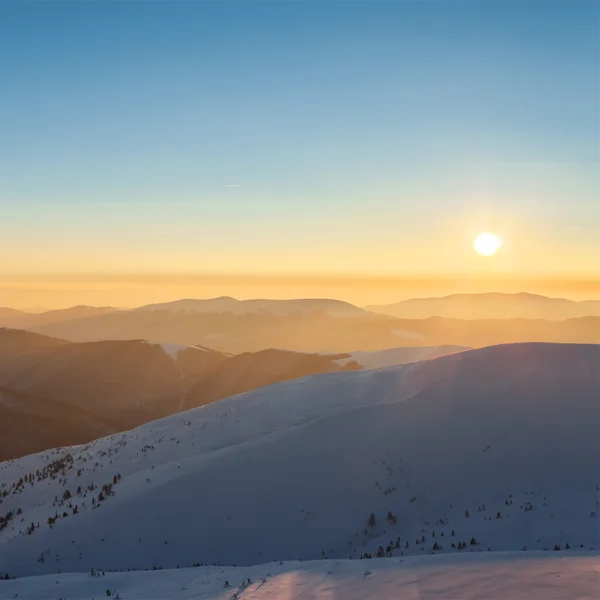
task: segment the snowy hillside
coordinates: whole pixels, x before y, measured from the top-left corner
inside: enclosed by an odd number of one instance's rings
[[[600,560],[591,553],[487,553],[411,558],[389,558],[376,561],[323,560],[319,561],[267,564],[251,567],[200,567],[187,569],[135,572],[55,575],[0,581],[0,597],[24,600],[45,600],[56,598],[79,600],[106,597],[125,600],[181,600],[195,598],[214,600],[246,599],[251,600],[364,600],[368,599],[387,600],[530,600],[540,598],[547,600],[596,600],[600,573]]]
[[[400,347],[371,352],[363,352],[359,351],[349,353],[347,358],[343,359],[338,359],[336,362],[341,365],[345,365],[354,361],[364,370],[383,368],[388,367],[431,359],[470,349],[463,346],[417,346],[415,347]]]
[[[200,563],[249,565],[281,560],[426,555],[430,553],[464,554],[471,552],[537,550],[598,550],[600,469],[598,345],[515,344],[470,351],[390,369],[318,375],[274,385],[157,421],[139,428],[82,446],[34,455],[0,464],[1,569],[13,576],[110,569],[183,567]]]

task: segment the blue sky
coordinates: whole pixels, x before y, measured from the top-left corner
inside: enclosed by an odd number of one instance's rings
[[[414,269],[468,269],[462,251],[427,252],[443,243],[458,245],[482,228],[498,229],[524,251],[496,263],[505,271],[530,259],[533,271],[542,269],[543,255],[560,257],[558,271],[593,271],[593,255],[600,256],[599,143],[599,3],[575,1],[448,1],[398,2],[4,2],[0,8],[0,211],[0,251],[6,258],[3,271],[108,269],[202,269],[247,270],[260,263],[260,270],[323,270],[401,272],[411,269],[403,259],[407,249],[424,250]],[[347,258],[316,259],[336,250]]]

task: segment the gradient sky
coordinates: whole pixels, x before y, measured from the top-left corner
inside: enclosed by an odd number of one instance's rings
[[[400,277],[502,277],[597,281],[600,277],[600,80],[600,3],[593,1],[447,1],[387,2],[3,2],[0,6],[0,274],[9,288],[27,277],[132,273],[147,274],[269,275]],[[506,244],[494,259],[478,258],[470,247],[475,234],[486,229],[498,233]]]

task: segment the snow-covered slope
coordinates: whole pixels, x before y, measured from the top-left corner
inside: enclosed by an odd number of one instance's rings
[[[0,534],[1,569],[14,576],[90,570],[188,566],[197,563],[250,565],[276,560],[361,557],[364,553],[395,556],[447,552],[562,549],[598,549],[600,462],[599,345],[515,344],[470,351],[390,369],[320,375],[274,385],[167,418],[84,446],[35,455],[0,464],[0,514],[13,513]]]
[[[416,346],[414,347],[400,347],[371,352],[366,352],[358,351],[349,353],[347,358],[337,360],[336,362],[341,365],[350,364],[353,360],[364,370],[383,368],[388,367],[431,359],[470,349],[463,346]]]
[[[53,575],[0,582],[0,597],[24,600],[45,600],[57,598],[72,600],[87,600],[109,596],[126,600],[182,600],[186,599],[221,600],[241,599],[254,600],[440,600],[564,600],[568,599],[597,600],[600,581],[600,560],[591,553],[486,553],[413,558],[389,558],[376,561],[332,560],[267,564],[251,567],[200,567],[187,569],[141,572]]]

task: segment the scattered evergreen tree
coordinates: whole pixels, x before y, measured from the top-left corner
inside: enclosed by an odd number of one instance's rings
[[[376,521],[375,514],[373,513],[371,513],[368,520],[368,525],[372,527],[373,527],[376,525]]]

